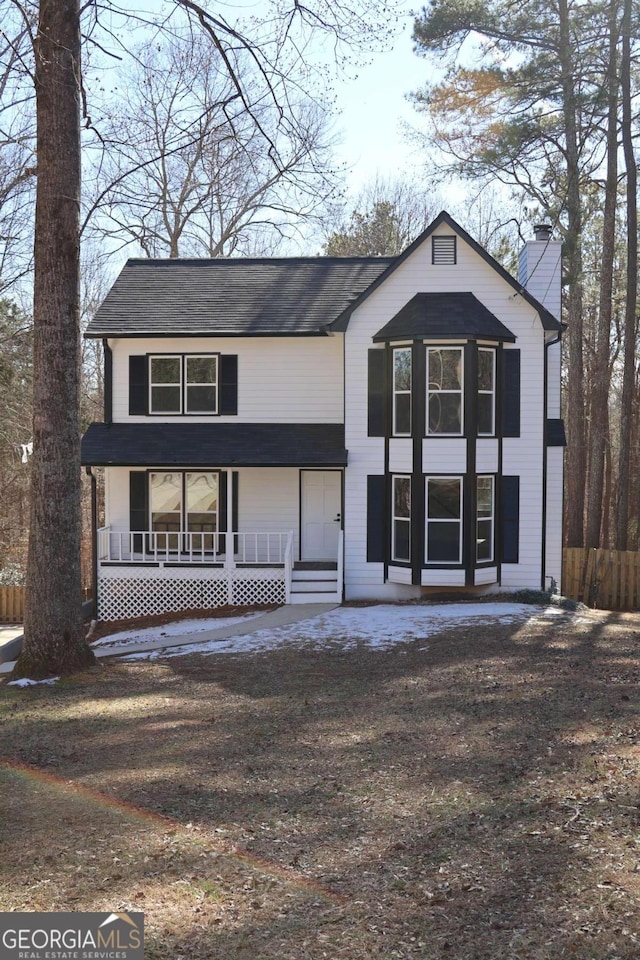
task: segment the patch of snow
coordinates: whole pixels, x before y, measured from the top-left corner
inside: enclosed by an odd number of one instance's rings
[[[193,634],[226,628],[262,615],[258,612],[223,618],[208,618],[183,620],[161,625],[143,628],[126,630],[111,634],[93,642],[91,647],[116,647],[158,640],[164,638],[189,636]]]
[[[20,687],[22,688],[37,685],[51,685],[56,683],[61,677],[54,677],[42,680],[35,680],[27,678],[24,678],[13,681],[9,681],[7,685]]]
[[[354,608],[340,607],[315,617],[286,626],[270,629],[258,629],[254,632],[225,640],[212,640],[126,656],[126,660],[150,660],[190,654],[253,653],[270,651],[283,646],[312,645],[321,648],[338,646],[342,650],[351,650],[361,646],[384,651],[398,644],[424,640],[447,629],[467,626],[476,629],[489,628],[496,623],[505,624],[529,621],[544,621],[567,613],[552,606],[540,608],[518,603],[452,603],[437,605],[380,605]]]

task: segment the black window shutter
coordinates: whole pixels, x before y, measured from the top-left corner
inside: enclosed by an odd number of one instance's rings
[[[148,412],[148,360],[146,355],[133,355],[129,357],[129,415],[146,415]]]
[[[142,471],[131,471],[129,475],[130,479],[130,531],[148,531],[148,482],[147,473]],[[133,550],[142,551],[142,536],[133,536]]]
[[[519,505],[520,497],[519,492],[520,476],[503,476],[501,482],[502,539],[502,552],[501,559],[503,563],[519,563]]]
[[[221,415],[237,415],[238,409],[238,355],[221,355],[219,360],[220,364],[220,409],[219,411]]]
[[[104,402],[104,422],[109,424],[112,423],[112,388],[113,372],[112,351],[108,344],[107,339],[103,340],[104,362],[104,382],[103,386]]]
[[[368,475],[367,480],[367,562],[384,562],[386,558],[385,541],[386,522],[385,513],[385,477],[381,475]]]
[[[384,371],[386,356],[386,350],[369,349],[368,354],[368,436],[385,436],[385,410]]]
[[[520,394],[521,368],[521,354],[519,349],[509,349],[503,351],[503,388],[502,407],[503,437],[520,437],[520,409],[521,405]]]

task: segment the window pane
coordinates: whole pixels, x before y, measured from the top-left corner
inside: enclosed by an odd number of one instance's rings
[[[411,389],[411,349],[404,350],[394,350],[394,389],[403,391]]]
[[[151,509],[153,513],[180,512],[181,506],[181,492],[182,488],[181,475],[176,473],[157,473],[150,476],[150,493]]]
[[[398,477],[394,479],[394,517],[398,518],[410,518],[410,479],[407,477]]]
[[[216,386],[187,386],[187,412],[216,412]]]
[[[155,531],[180,531],[180,514],[172,513],[152,513],[152,529]]]
[[[429,433],[461,434],[461,396],[457,394],[446,394],[434,393],[429,398]]]
[[[194,512],[199,513],[210,511],[215,512],[217,508],[218,492],[218,475],[214,473],[204,473],[200,474],[192,473],[186,475],[186,488],[187,510],[190,513]]]
[[[461,486],[460,479],[445,479],[441,480],[428,480],[428,519],[459,519],[461,514],[461,498],[460,494]]]
[[[151,390],[151,408],[153,412],[168,412],[166,413],[180,412],[180,386],[153,386]]]
[[[494,350],[478,350],[478,389],[481,390],[493,391],[494,387],[494,378],[493,374],[494,370]]]
[[[428,524],[427,539],[427,561],[432,562],[460,562],[460,522],[434,522]]]
[[[213,356],[209,357],[186,357],[187,369],[187,383],[196,383],[200,384],[207,383],[216,383],[217,379],[217,357]]]
[[[410,561],[410,522],[406,520],[394,520],[394,559],[406,561]]]
[[[179,357],[156,357],[151,359],[151,382],[155,384],[166,383],[179,384],[181,380],[180,369],[181,362]]]
[[[479,561],[492,559],[493,552],[492,535],[493,524],[492,520],[479,520],[477,526],[477,558]]]
[[[493,434],[494,430],[493,417],[493,394],[479,394],[477,400],[477,428],[479,434]]]
[[[187,519],[187,528],[189,532],[208,533],[214,533],[217,529],[217,518],[215,514],[210,514],[190,513]]]
[[[489,517],[493,515],[493,481],[491,477],[479,477],[477,481],[477,511],[478,517]]]
[[[462,390],[462,351],[458,348],[450,349],[428,350],[429,364],[428,378],[429,382],[429,390]]]
[[[411,434],[411,399],[410,394],[395,394],[395,428],[394,432],[397,434]]]

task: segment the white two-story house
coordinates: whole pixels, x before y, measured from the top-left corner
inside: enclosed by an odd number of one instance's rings
[[[370,599],[399,600],[446,592],[549,587],[560,582],[563,434],[560,407],[560,246],[543,227],[521,252],[519,280],[512,277],[445,212],[402,255],[392,258],[129,260],[89,326],[87,336],[103,340],[105,361],[105,418],[89,428],[83,440],[83,464],[105,470],[105,526],[95,532],[95,569],[98,618],[108,620],[227,605]]]

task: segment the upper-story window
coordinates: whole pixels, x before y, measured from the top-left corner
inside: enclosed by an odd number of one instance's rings
[[[159,355],[149,357],[149,412],[153,414],[201,414],[216,414],[218,410],[218,355]]]
[[[412,356],[411,347],[394,349],[393,354],[393,435],[398,436],[411,436],[411,410]]]
[[[459,347],[429,347],[427,351],[427,433],[434,435],[461,435],[463,431],[463,349]]]
[[[496,353],[495,349],[478,348],[478,386],[477,409],[477,429],[479,435],[495,435],[495,411]]]
[[[182,360],[180,356],[165,356],[150,357],[150,374],[149,378],[150,396],[150,413],[181,413],[182,407],[182,377],[181,372]]]

